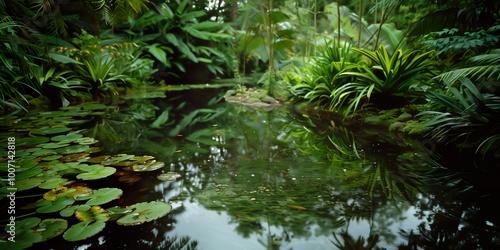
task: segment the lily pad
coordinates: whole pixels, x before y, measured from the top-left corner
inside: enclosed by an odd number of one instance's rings
[[[123,193],[124,192],[120,189],[116,188],[100,188],[102,189],[95,190],[90,200],[87,201],[86,204],[91,206],[96,205],[101,205],[107,203],[111,201],[119,198]]]
[[[44,127],[40,128],[31,130],[30,134],[45,135],[50,135],[63,133],[71,130],[71,128],[65,127]]]
[[[93,180],[105,178],[112,175],[116,172],[116,169],[112,167],[103,167],[98,169],[97,169],[94,171],[83,173],[77,175],[76,178],[83,180]]]
[[[16,174],[16,179],[19,180],[30,178],[35,176],[41,173],[42,173],[42,169],[39,167],[34,167],[27,170]]]
[[[66,185],[70,183],[72,181],[68,181],[68,179],[64,178],[57,177],[46,180],[44,183],[43,183],[38,186],[39,188],[46,189],[50,189]]]
[[[71,196],[67,195],[60,195],[59,197],[58,195],[54,201],[44,200],[41,201],[34,204],[39,207],[36,210],[37,213],[51,213],[59,211],[74,203],[75,201]]]
[[[102,162],[101,164],[105,165],[109,165],[115,163],[128,160],[133,158],[135,157],[134,155],[122,154],[118,154],[118,155],[111,157]]]
[[[75,206],[70,206],[60,211],[60,215],[64,217],[69,217],[73,215],[77,210],[81,210],[83,211],[88,210],[92,207],[88,205],[77,205]]]
[[[153,171],[164,167],[166,165],[162,162],[157,162],[154,160],[147,162],[144,164],[137,164],[132,167],[133,170],[137,172]]]
[[[56,150],[57,153],[66,154],[71,154],[85,152],[90,149],[88,145],[73,145],[71,146],[70,146],[62,148]]]
[[[72,195],[75,200],[87,200],[91,198],[92,197],[93,191],[92,189],[85,186],[76,186],[78,187],[74,187],[68,190],[68,193]]]
[[[75,212],[75,216],[78,220],[83,221],[105,221],[109,220],[110,217],[107,211],[103,209],[99,206],[94,206],[90,207],[87,209],[80,209],[84,206],[80,206]]]
[[[149,156],[145,155],[146,156],[136,156],[130,159],[133,161],[137,161],[135,162],[141,163],[141,164],[153,159],[155,158],[153,156]]]
[[[21,191],[31,189],[36,187],[42,183],[45,182],[43,181],[45,180],[34,177],[31,177],[33,178],[18,180],[20,181],[16,181],[15,186],[17,187],[17,191]]]
[[[51,219],[45,219],[38,224],[38,229],[37,231],[41,232],[42,237],[44,241],[55,237],[61,234],[65,231],[68,226],[68,222],[64,219],[55,218]]]
[[[103,221],[97,221],[93,223],[90,221],[82,221],[72,226],[64,233],[63,238],[68,241],[77,241],[86,239],[97,234],[102,231],[105,227],[105,222]]]
[[[161,202],[145,202],[139,203],[128,207],[134,209],[133,211],[125,215],[117,220],[117,224],[127,226],[137,225],[157,219],[162,217],[169,213],[172,209],[171,205]]]
[[[61,155],[53,155],[49,156],[42,158],[43,161],[51,161],[59,159],[63,156]]]
[[[89,153],[75,153],[73,154],[69,154],[61,157],[60,160],[64,162],[70,162],[79,161],[84,159],[89,156]]]
[[[37,156],[45,156],[49,155],[56,154],[56,153],[57,152],[52,149],[48,149],[38,148],[39,147],[32,149],[32,155]]]
[[[88,159],[87,162],[90,163],[101,163],[111,157],[112,156],[107,155],[103,155],[101,156],[93,157]]]
[[[53,141],[69,143],[73,142],[78,139],[83,137],[83,135],[82,134],[74,133],[69,133],[66,135],[61,135],[55,136],[50,139]]]
[[[57,198],[56,197],[67,192],[68,188],[66,187],[56,187],[49,191],[44,194],[43,197],[46,200],[53,201]]]
[[[16,146],[25,146],[37,145],[48,142],[51,139],[47,137],[41,137],[37,136],[35,137],[27,137],[21,138],[18,140],[16,140]]]
[[[83,145],[89,145],[94,144],[98,142],[99,141],[95,139],[90,137],[82,137],[84,138],[80,138],[76,140],[75,139],[75,143],[77,143]]]
[[[181,177],[183,177],[179,174],[174,172],[166,172],[168,173],[163,173],[157,176],[158,179],[164,181],[174,181]]]
[[[46,143],[38,145],[40,147],[47,149],[52,149],[66,147],[70,145],[68,143],[54,142],[48,142],[50,143]]]

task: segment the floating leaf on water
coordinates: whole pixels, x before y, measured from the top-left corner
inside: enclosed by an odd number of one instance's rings
[[[119,198],[123,193],[124,192],[120,189],[116,188],[100,188],[102,189],[95,190],[90,200],[87,201],[86,204],[91,206],[96,205],[101,205],[107,203],[111,201]]]
[[[17,181],[16,180],[15,186],[16,184],[17,191],[21,191],[31,189],[36,187],[42,183],[45,182],[43,181],[45,180],[34,177],[26,179],[24,179]]]
[[[49,138],[53,141],[69,143],[73,142],[78,139],[82,137],[83,137],[83,135],[78,133],[69,133],[65,135],[60,135]]]
[[[112,156],[107,155],[103,155],[101,156],[93,157],[88,159],[86,162],[93,163],[100,163],[106,160]]]
[[[116,172],[116,169],[112,167],[103,167],[101,168],[100,168],[90,172],[78,174],[76,177],[77,178],[83,180],[93,180],[105,178],[112,175]]]
[[[32,149],[29,150],[33,150],[32,155],[37,156],[45,156],[49,155],[56,154],[56,151],[52,149],[46,149],[38,148],[39,147]]]
[[[20,221],[16,221],[16,241],[12,242],[8,241],[3,243],[2,249],[11,249],[15,250],[20,249],[25,249],[33,245],[33,243],[39,242],[43,241],[43,237],[33,229],[40,223],[41,219],[34,217],[30,217],[24,219]],[[9,226],[6,226],[5,231],[9,231]],[[17,240],[21,238],[23,240]]]
[[[82,160],[89,156],[89,153],[76,153],[72,154],[69,154],[64,156],[60,158],[60,161],[67,162],[73,162]]]
[[[50,138],[46,137],[26,137],[22,138],[18,139],[20,140],[16,140],[16,145],[17,147],[22,146],[27,146],[38,145],[50,141]]]
[[[103,150],[99,147],[91,147],[85,152],[92,153],[96,153],[101,151]]]
[[[51,161],[56,160],[62,158],[62,155],[50,155],[52,156],[48,156],[41,159],[41,160],[46,161]]]
[[[125,214],[129,213],[133,211],[133,209],[128,207],[124,208],[116,206],[114,207],[113,207],[106,209],[108,213],[110,216],[110,220],[115,220],[119,218]]]
[[[128,160],[131,159],[135,157],[134,155],[122,154],[118,154],[118,155],[111,157],[102,162],[101,164],[106,165],[114,164],[115,163]]]
[[[87,200],[91,198],[93,193],[93,191],[92,189],[85,186],[77,186],[68,190],[68,193],[73,196],[74,199],[78,201],[81,200]]]
[[[97,221],[93,223],[90,221],[84,221],[76,224],[72,226],[64,233],[63,238],[68,241],[76,241],[83,240],[90,237],[95,235],[103,230],[105,226],[105,222],[103,221]]]
[[[30,131],[30,134],[45,135],[49,135],[58,134],[70,131],[71,129],[72,128],[64,127],[41,127],[43,128],[34,129]]]
[[[177,173],[173,172],[169,172],[167,173],[163,173],[157,176],[158,179],[164,181],[174,181],[179,178],[181,177],[181,175]]]
[[[64,217],[68,217],[72,216],[75,212],[75,211],[80,210],[85,211],[90,209],[92,207],[88,205],[77,205],[75,206],[70,206],[60,211],[60,215]]]
[[[141,180],[141,177],[139,175],[135,174],[133,175],[127,175],[123,176],[118,179],[120,182],[131,183],[137,182],[137,181]]]
[[[157,162],[154,160],[141,164],[137,164],[132,167],[133,170],[137,172],[153,171],[164,167],[166,165],[162,162]]]
[[[75,210],[75,217],[81,221],[105,221],[109,220],[110,216],[109,216],[108,212],[99,206],[93,206],[86,210],[80,209]]]
[[[138,162],[132,161],[130,161],[126,160],[128,161],[123,161],[117,162],[110,164],[111,166],[120,167],[127,167],[135,165]]]
[[[57,177],[46,180],[44,183],[43,183],[37,186],[40,188],[45,189],[51,189],[59,187],[59,186],[63,186],[69,183],[68,180],[69,179],[64,178]]]
[[[16,179],[19,180],[30,178],[35,176],[41,173],[42,173],[42,169],[39,167],[35,167],[31,168],[22,172],[16,174]]]
[[[117,220],[117,224],[127,226],[137,225],[157,219],[162,217],[169,213],[172,209],[171,205],[161,202],[145,202],[141,203],[138,203],[134,205],[127,207],[133,209],[133,211],[125,215]]]
[[[130,160],[135,161],[138,163],[142,163],[141,164],[146,162],[147,161],[154,159],[154,157],[153,156],[149,156],[145,155],[146,156],[136,156],[130,159]]]
[[[56,142],[48,142],[50,143],[46,143],[38,145],[40,147],[47,149],[53,149],[65,147],[69,146],[69,144],[68,143]]]
[[[43,198],[50,201],[54,201],[57,196],[66,193],[68,189],[67,187],[56,187],[51,190],[46,192],[43,196]]]
[[[83,145],[89,145],[94,144],[98,142],[99,141],[95,139],[90,137],[82,137],[84,138],[80,138],[76,140],[75,139],[75,143],[77,143]]]
[[[41,232],[42,237],[44,241],[55,237],[61,234],[66,230],[68,226],[68,222],[64,219],[54,218],[50,219],[45,219],[39,223],[37,231]]]
[[[66,154],[71,154],[84,152],[88,152],[89,148],[89,146],[87,145],[74,145],[70,146],[62,148],[56,150],[57,153]]]
[[[54,201],[44,200],[40,201],[35,204],[38,208],[36,210],[37,213],[51,213],[59,211],[74,203],[75,201],[71,196],[67,195],[58,195]]]

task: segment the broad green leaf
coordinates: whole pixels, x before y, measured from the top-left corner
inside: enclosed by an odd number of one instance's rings
[[[93,223],[90,221],[83,221],[72,226],[64,233],[63,238],[68,241],[78,241],[86,239],[97,234],[102,231],[105,227],[105,225],[106,225],[104,221],[97,221]]]
[[[91,197],[92,198],[85,203],[85,204],[90,206],[97,205],[101,205],[107,203],[111,201],[119,198],[123,193],[124,192],[120,189],[116,188],[100,188],[102,189],[95,190]]]
[[[133,211],[118,219],[116,224],[127,226],[137,225],[157,219],[162,217],[169,213],[172,209],[171,205],[161,202],[144,202],[140,203],[127,207],[134,210]]]
[[[79,174],[75,177],[78,179],[85,180],[93,180],[105,178],[112,175],[116,172],[116,169],[112,167],[103,167],[96,170],[89,172]]]

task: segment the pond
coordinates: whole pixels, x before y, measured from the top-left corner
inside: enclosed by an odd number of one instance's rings
[[[110,205],[125,206],[140,202],[161,201],[172,205],[172,211],[166,216],[135,226],[122,226],[111,222],[98,234],[85,240],[68,242],[60,236],[33,245],[33,249],[301,249],[491,249],[500,246],[498,205],[492,203],[499,195],[470,187],[465,176],[437,166],[423,146],[428,143],[395,133],[382,126],[340,119],[333,114],[301,110],[294,107],[279,107],[259,108],[229,104],[223,101],[224,89],[193,89],[180,91],[168,91],[165,98],[158,94],[158,98],[130,97],[119,102],[116,106],[93,113],[81,121],[72,115],[73,130],[95,139],[102,151],[93,153],[97,155],[114,155],[121,154],[153,156],[159,162],[165,163],[164,167],[153,171],[120,175],[115,174],[103,179],[86,182],[89,187],[119,187],[124,194]],[[26,196],[41,194],[46,191],[30,189]],[[172,173],[166,181],[157,178],[163,173]],[[15,134],[20,139],[27,134]],[[12,120],[3,118],[4,124]]]

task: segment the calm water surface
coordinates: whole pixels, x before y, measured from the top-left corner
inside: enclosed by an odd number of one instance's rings
[[[109,224],[101,234],[82,242],[70,243],[58,239],[36,245],[36,249],[189,249],[221,250],[244,249],[360,249],[384,248],[389,249],[464,249],[465,245],[473,249],[498,246],[498,217],[492,208],[484,210],[494,196],[467,192],[449,183],[460,183],[460,178],[430,165],[417,141],[376,126],[338,120],[327,114],[302,113],[290,108],[263,109],[233,105],[202,97],[204,92],[186,92],[191,98],[160,100],[153,100],[159,108],[171,106],[178,107],[176,124],[182,124],[182,118],[197,111],[185,128],[175,130],[175,124],[160,129],[149,129],[140,122],[114,123],[114,118],[103,118],[102,124],[114,124],[112,133],[103,126],[97,135],[108,153],[149,154],[166,163],[165,169],[144,174],[139,182],[119,187],[124,189],[123,200],[130,204],[137,202],[155,200],[169,202],[174,210],[167,216],[150,223],[132,227],[125,227]],[[183,176],[175,181],[160,181],[155,177],[162,172],[175,172]],[[129,100],[123,105],[132,105],[135,100]],[[123,106],[122,112],[131,112]]]

